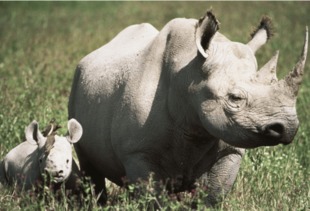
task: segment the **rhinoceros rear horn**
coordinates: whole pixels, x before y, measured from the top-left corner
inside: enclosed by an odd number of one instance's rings
[[[211,11],[208,11],[204,17],[200,18],[200,19],[197,24],[196,29],[195,35],[196,43],[197,48],[201,55],[206,58],[208,57],[208,54],[206,52],[213,37],[216,32],[218,31],[219,27],[219,23]]]
[[[303,73],[307,55],[308,45],[308,27],[306,27],[305,38],[303,49],[300,57],[299,60],[289,74],[285,77],[285,81],[295,96],[297,96],[300,84],[301,84],[302,80]]]
[[[251,34],[252,39],[248,42],[248,46],[251,48],[254,53],[263,45],[273,36],[273,28],[271,19],[267,16],[264,16],[261,20],[260,24]]]
[[[279,51],[277,51],[275,55],[257,72],[257,78],[259,82],[270,84],[270,83],[278,81],[276,73],[277,61],[278,61]]]

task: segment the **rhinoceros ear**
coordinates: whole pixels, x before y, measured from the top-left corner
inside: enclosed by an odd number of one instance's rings
[[[26,127],[25,132],[26,139],[29,143],[33,144],[37,144],[39,147],[40,148],[44,146],[45,142],[45,140],[43,136],[39,130],[39,126],[37,121],[35,120],[34,120]]]
[[[197,48],[201,55],[206,58],[208,57],[208,54],[206,52],[214,35],[217,31],[219,28],[219,23],[211,11],[208,11],[204,17],[200,18],[200,19],[197,24],[196,29],[195,35],[196,43]]]
[[[271,19],[267,16],[264,16],[261,20],[260,24],[251,34],[252,39],[249,41],[247,45],[252,49],[253,53],[254,53],[263,45],[272,37],[274,33],[273,34],[274,29],[273,28]]]
[[[82,127],[78,121],[74,119],[70,119],[68,122],[68,130],[69,134],[68,141],[71,143],[75,143],[79,141],[83,133],[83,131]]]

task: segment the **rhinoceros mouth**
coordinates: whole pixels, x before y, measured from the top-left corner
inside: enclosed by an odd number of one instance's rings
[[[53,177],[52,180],[54,183],[60,183],[65,181],[65,178],[63,177]]]
[[[291,136],[286,135],[285,137],[277,138],[262,138],[254,142],[249,141],[249,144],[250,146],[246,148],[254,148],[262,146],[274,146],[282,144],[283,145],[287,145],[291,143],[292,143],[293,140],[295,135]]]
[[[60,174],[57,172],[50,172],[46,170],[45,171],[45,178],[49,181],[53,182],[54,183],[61,183],[63,182],[68,178],[64,175]]]
[[[236,147],[248,149],[255,148],[263,146],[275,146],[281,144],[281,142],[273,140],[256,140],[250,139],[243,142],[235,143],[226,142]],[[286,144],[288,144],[287,142]]]
[[[241,148],[255,148],[263,146],[275,146],[281,144],[286,145],[291,144],[297,132],[298,128],[295,130],[287,130],[284,134],[280,135],[276,133],[271,132],[266,134],[265,132],[258,132],[256,131],[250,134],[248,134],[247,138],[240,139],[236,139],[236,142],[235,142],[231,140],[224,141],[233,146]]]
[[[248,133],[247,134],[247,138],[244,138],[241,142],[237,141],[236,147],[247,148],[254,148],[262,146],[273,146],[281,144],[286,145],[291,144],[297,132],[299,127],[299,122],[297,121],[293,121],[295,122],[289,124],[285,124],[285,122],[280,121],[276,121],[267,124],[263,126],[257,127]]]

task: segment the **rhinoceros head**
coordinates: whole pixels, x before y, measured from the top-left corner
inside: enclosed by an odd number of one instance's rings
[[[255,57],[255,53],[262,45],[266,43],[271,34],[271,21],[268,17],[263,18],[260,25],[252,35],[252,40],[245,44],[230,41],[225,37],[217,32],[218,28],[218,22],[211,12],[207,12],[206,16],[201,18],[197,24],[195,38],[198,51],[198,56],[202,63],[200,79],[195,78],[189,87],[189,92],[192,93],[194,104],[200,120],[204,128],[213,136],[217,137],[234,146],[246,148],[256,147],[266,145],[275,145],[281,143],[286,144],[291,143],[297,131],[299,124],[296,112],[296,100],[303,73],[307,53],[308,37],[308,30],[306,29],[305,41],[301,56],[298,62],[290,73],[283,79],[278,81],[276,74],[276,69],[278,52],[258,71],[257,62]]]
[[[26,128],[26,135],[27,141],[38,145],[38,149],[39,155],[38,154],[40,172],[45,173],[50,176],[55,183],[60,183],[66,181],[70,175],[72,170],[72,149],[71,144],[78,142],[82,135],[82,126],[74,119],[68,120],[68,128],[69,134],[67,137],[55,135],[52,135],[45,137],[42,135],[38,128],[38,123],[34,121]]]

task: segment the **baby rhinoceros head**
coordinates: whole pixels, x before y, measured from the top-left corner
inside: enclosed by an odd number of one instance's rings
[[[51,178],[54,183],[60,183],[66,181],[70,175],[72,170],[72,148],[71,144],[75,143],[81,138],[82,132],[82,128],[80,124],[75,120],[71,119],[68,123],[69,136],[65,137],[56,135],[51,135],[46,138],[46,142],[42,149],[42,153],[39,159],[40,165],[40,170],[45,173]]]
[[[46,143],[42,150],[42,154],[39,159],[40,167],[41,172],[45,172],[49,176],[51,177],[54,182],[59,183],[65,181],[69,176],[71,172],[72,160],[72,153],[71,144],[70,140],[65,137],[62,137],[57,135],[53,136],[47,136]]]
[[[71,173],[72,169],[72,148],[71,144],[76,143],[81,138],[82,134],[82,126],[74,119],[68,120],[68,131],[69,135],[67,136],[50,135],[45,137],[38,131],[36,132],[37,136],[35,140],[37,140],[38,147],[38,151],[39,157],[38,155],[39,162],[40,172],[45,176],[49,178],[56,183],[60,183],[66,181],[69,177]],[[30,135],[34,134],[31,129],[29,131]]]

